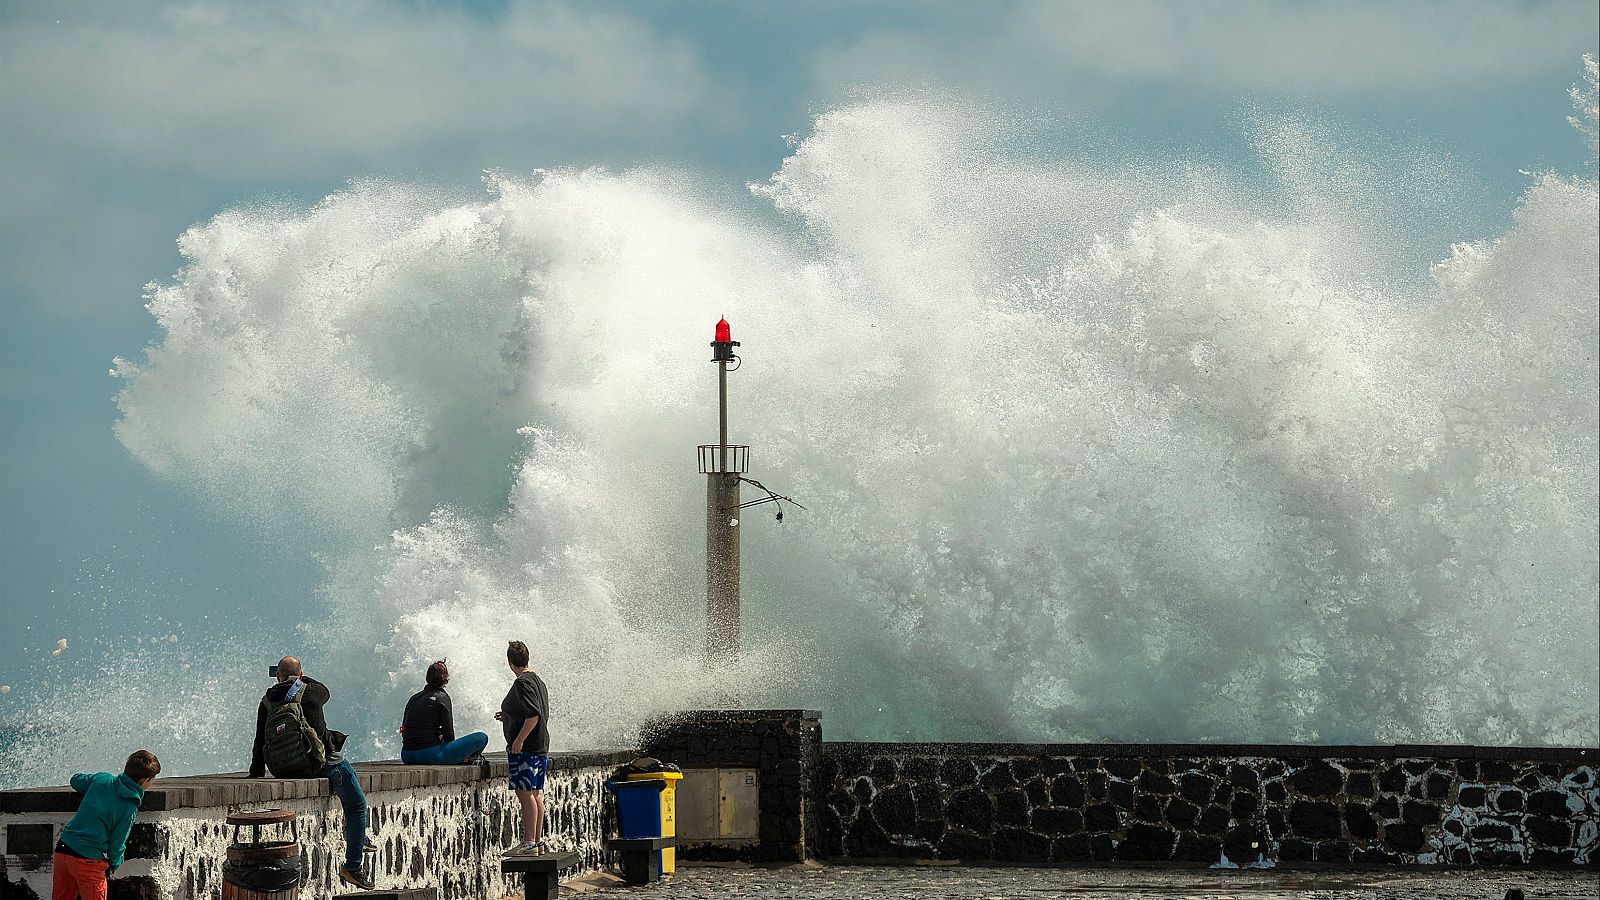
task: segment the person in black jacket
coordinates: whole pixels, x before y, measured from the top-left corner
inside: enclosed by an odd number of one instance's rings
[[[457,738],[454,732],[452,702],[445,688],[449,681],[449,670],[444,660],[431,663],[426,672],[426,687],[410,697],[405,708],[401,730],[403,737],[401,760],[406,765],[459,764],[481,753],[486,747],[489,739],[487,733],[477,732]]]
[[[277,683],[268,689],[259,704],[249,778],[265,777],[265,725],[274,705],[283,703],[296,683],[304,718],[309,726],[316,731],[326,751],[326,765],[313,777],[329,779],[331,792],[339,797],[343,806],[347,858],[338,873],[340,880],[367,890],[373,889],[373,883],[364,872],[364,852],[377,849],[366,840],[367,802],[354,769],[342,756],[326,725],[323,706],[331,699],[331,693],[325,685],[305,675],[299,659],[287,655],[279,663],[276,672]]]

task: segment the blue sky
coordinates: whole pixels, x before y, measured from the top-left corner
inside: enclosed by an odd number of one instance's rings
[[[321,577],[313,549],[269,541],[200,507],[181,487],[153,479],[114,439],[112,357],[134,356],[158,335],[143,305],[142,285],[169,278],[180,262],[174,240],[186,227],[236,205],[272,200],[309,205],[354,178],[387,177],[476,194],[485,168],[664,165],[691,171],[712,195],[755,206],[744,185],[773,173],[815,114],[866,90],[932,89],[1054,123],[1041,134],[1075,146],[1249,167],[1249,138],[1240,125],[1259,111],[1294,111],[1325,123],[1375,158],[1420,147],[1448,153],[1461,180],[1458,209],[1419,250],[1443,257],[1447,239],[1479,239],[1501,228],[1528,182],[1522,170],[1582,171],[1587,153],[1564,122],[1582,53],[1595,51],[1598,15],[1594,2],[1114,2],[385,3],[344,0],[300,3],[29,3],[0,4],[0,599],[7,623],[0,654],[12,660],[53,643],[55,623],[126,602],[185,618],[220,612],[248,618],[254,597],[308,592]]]

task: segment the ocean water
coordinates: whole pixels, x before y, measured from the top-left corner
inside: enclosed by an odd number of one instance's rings
[[[754,445],[752,475],[807,505],[778,524],[760,507],[743,515],[746,659],[736,687],[748,705],[820,706],[830,739],[1065,740],[1594,744],[1600,737],[1597,313],[1600,203],[1593,173],[1533,175],[1506,231],[1417,265],[1396,209],[1427,210],[1448,161],[1388,169],[1353,164],[1327,134],[1301,120],[1262,121],[1255,144],[1268,189],[1175,158],[1109,162],[1092,153],[1042,154],[1013,123],[950,99],[917,95],[876,98],[823,113],[744,203],[723,200],[693,173],[653,169],[490,173],[477,197],[409,184],[357,182],[310,208],[267,205],[229,209],[181,236],[185,267],[147,292],[161,338],[117,363],[120,441],[144,466],[269,539],[310,547],[327,570],[318,596],[261,601],[293,626],[201,645],[152,632],[92,678],[126,685],[115,712],[78,709],[69,683],[13,704],[4,749],[7,783],[57,779],[63,764],[99,765],[105,746],[167,746],[168,771],[236,768],[263,681],[252,659],[296,650],[342,699],[334,725],[352,730],[359,755],[397,752],[393,721],[429,660],[449,658],[459,729],[494,728],[508,638],[527,640],[552,691],[557,748],[624,743],[648,714],[712,702],[721,688],[701,672],[703,491],[693,447],[715,439],[711,324],[726,315],[746,361],[730,379],[733,441]],[[1592,66],[1576,125],[1592,149],[1595,128]]]

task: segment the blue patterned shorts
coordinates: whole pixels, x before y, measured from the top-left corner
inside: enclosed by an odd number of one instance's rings
[[[548,763],[548,756],[540,754],[520,753],[507,751],[510,785],[513,790],[521,790],[542,791],[545,783]]]

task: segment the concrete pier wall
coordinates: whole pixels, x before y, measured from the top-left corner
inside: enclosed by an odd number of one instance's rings
[[[733,767],[758,782],[752,832],[740,841],[683,840],[679,858],[771,861],[917,859],[1055,865],[1097,861],[1178,861],[1237,864],[1370,863],[1466,866],[1600,866],[1600,750],[1440,746],[1092,745],[824,743],[817,710],[696,710],[662,717],[645,726],[640,749],[552,755],[546,795],[552,845],[579,852],[581,863],[562,877],[601,869],[613,806],[603,784],[614,770],[642,753],[682,766],[686,774]],[[498,872],[500,853],[516,840],[520,811],[506,784],[505,757],[493,755],[481,766],[406,766],[391,762],[356,764],[369,802],[378,881],[383,888],[436,887],[444,900],[505,897],[520,890]],[[343,852],[342,810],[324,780],[253,780],[234,774],[160,779],[148,794],[129,842],[128,861],[112,884],[112,898],[212,900],[220,894],[221,866],[232,832],[223,822],[231,810],[280,806],[295,809],[311,878],[302,895],[317,900],[338,892],[334,874]],[[51,847],[79,800],[67,787],[0,792],[0,900],[48,897]]]
[[[821,856],[834,859],[901,858],[1065,864],[1089,861],[1190,861],[1276,864],[1310,862],[1476,865],[1600,865],[1600,750],[1449,747],[1319,747],[1182,745],[1069,745],[825,743],[820,772]]]
[[[442,900],[497,897],[520,893],[521,887],[499,873],[499,855],[519,837],[520,809],[506,782],[504,755],[490,755],[482,766],[405,766],[393,761],[356,764],[369,805],[369,832],[379,847],[374,857],[377,880],[383,887],[437,887]],[[310,877],[300,896],[322,899],[343,892],[334,875],[344,853],[342,806],[322,779],[254,780],[234,774],[159,779],[147,794],[129,843],[128,859],[111,884],[113,898],[211,900],[220,894],[222,860],[233,831],[223,821],[231,810],[267,807],[289,808],[298,812],[297,826]],[[547,829],[554,847],[578,851],[581,863],[566,876],[600,869],[606,824],[605,778],[636,753],[627,751],[552,755],[546,790]],[[49,897],[50,849],[78,803],[76,793],[64,788],[0,791],[0,839],[5,841],[0,887],[5,898]]]
[[[642,753],[676,764],[688,772],[695,769],[734,767],[753,769],[759,780],[757,828],[755,842],[729,845],[680,837],[679,854],[683,859],[794,862],[817,856],[816,773],[823,749],[820,711],[803,709],[691,710],[647,722],[642,735]]]

